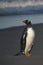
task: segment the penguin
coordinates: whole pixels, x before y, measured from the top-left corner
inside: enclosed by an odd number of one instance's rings
[[[35,36],[35,32],[32,26],[32,25],[31,21],[25,20],[22,22],[26,24],[26,27],[23,32],[21,37],[20,44],[20,52],[15,55],[19,55],[22,54],[26,56],[32,56],[31,51],[33,47],[33,43]]]

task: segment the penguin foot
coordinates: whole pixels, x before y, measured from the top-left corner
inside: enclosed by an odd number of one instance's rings
[[[26,53],[25,56],[29,56],[29,57],[33,55],[30,53]]]

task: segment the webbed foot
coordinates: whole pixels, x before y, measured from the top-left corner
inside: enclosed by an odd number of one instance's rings
[[[26,53],[25,56],[29,56],[29,57],[33,55],[30,53]]]

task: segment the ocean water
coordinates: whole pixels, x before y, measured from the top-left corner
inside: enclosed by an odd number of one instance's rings
[[[30,20],[32,23],[33,24],[43,23],[43,14],[33,14],[31,15],[19,15],[7,16],[0,16],[0,29],[2,29],[12,27],[17,26],[21,26],[25,25],[22,21],[26,19]]]

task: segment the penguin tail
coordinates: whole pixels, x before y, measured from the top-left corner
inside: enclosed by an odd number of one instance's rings
[[[16,56],[22,55],[24,54],[20,51],[13,56]]]

